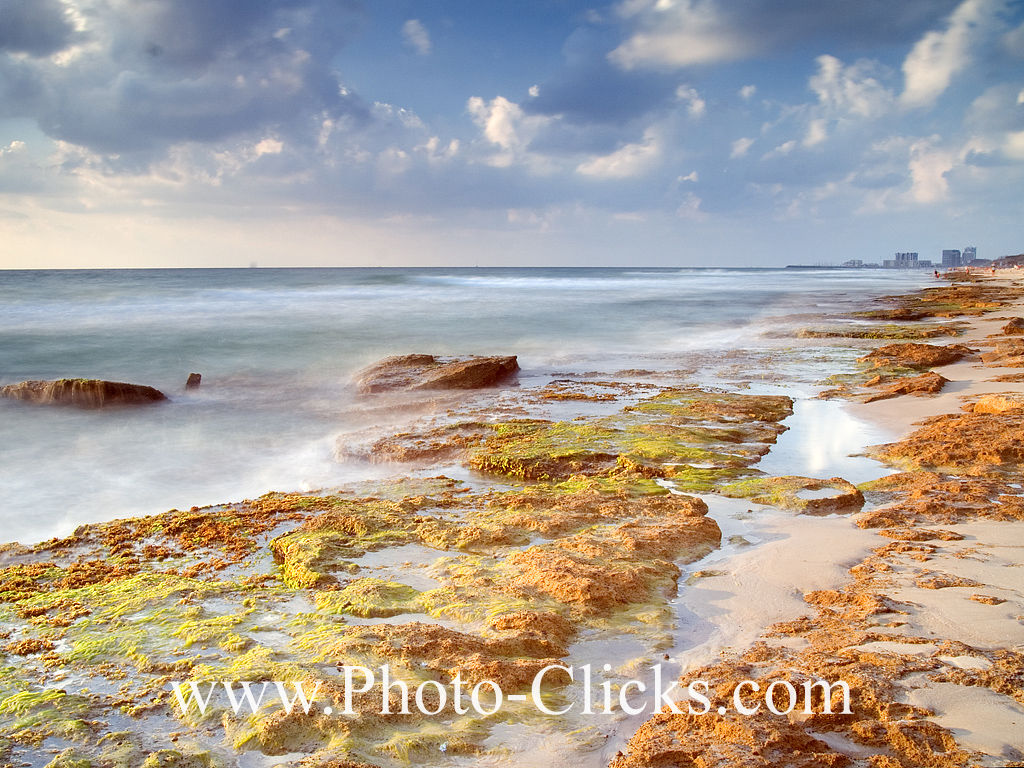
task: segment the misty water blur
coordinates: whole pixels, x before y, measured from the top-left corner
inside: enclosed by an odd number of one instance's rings
[[[780,316],[848,309],[872,295],[905,291],[926,282],[923,275],[873,271],[599,269],[366,269],[0,271],[0,384],[67,377],[97,378],[156,386],[172,398],[166,405],[137,409],[92,411],[32,406],[0,399],[0,541],[31,541],[68,533],[81,523],[249,498],[263,493],[324,487],[388,473],[386,466],[335,462],[332,451],[337,435],[380,422],[380,411],[355,394],[349,380],[354,371],[386,354],[518,354],[524,381],[540,381],[555,373],[672,367],[674,355],[755,346]],[[186,394],[183,383],[192,371],[203,374],[203,386]],[[413,416],[396,412],[390,416],[396,425]]]

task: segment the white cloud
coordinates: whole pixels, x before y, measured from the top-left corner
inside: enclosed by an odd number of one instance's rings
[[[683,201],[676,211],[678,217],[693,221],[705,221],[709,215],[699,209],[703,200],[692,192],[688,192]]]
[[[745,100],[750,100],[755,94],[757,90],[756,86],[752,85],[745,85],[738,91],[738,95]]]
[[[677,180],[680,182],[687,181],[698,182],[698,175],[697,171],[691,171],[688,175],[684,176],[679,176]]]
[[[542,128],[552,122],[553,118],[545,116],[526,115],[519,105],[499,96],[486,103],[482,98],[474,96],[467,101],[467,109],[489,142],[500,147],[501,151],[489,157],[486,162],[495,167],[509,167],[518,160],[526,161],[534,172],[546,173],[551,170],[550,163],[538,155],[528,152],[528,146]]]
[[[375,118],[382,121],[393,122],[397,120],[403,126],[408,129],[425,129],[425,125],[419,116],[414,112],[405,108],[396,108],[390,104],[382,102],[375,102],[372,109],[372,112]]]
[[[689,65],[723,62],[741,58],[751,51],[751,46],[722,19],[708,0],[627,0],[618,6],[619,15],[629,18],[639,17],[641,29],[609,54],[609,60],[624,69],[633,69],[639,67],[684,67]]]
[[[655,129],[648,129],[645,133],[642,142],[627,144],[616,151],[607,155],[596,157],[581,163],[576,169],[577,173],[597,178],[627,178],[641,175],[653,167],[660,158],[662,151],[662,143]]]
[[[1006,134],[1006,139],[1003,146],[1003,150],[1006,155],[1015,159],[1024,160],[1024,131],[1014,132]]]
[[[706,111],[706,102],[703,100],[695,89],[685,85],[682,85],[677,88],[676,93],[677,98],[684,101],[690,101],[687,110],[690,116],[695,119],[704,115]]]
[[[425,152],[429,161],[433,163],[446,162],[454,158],[459,153],[460,142],[456,139],[452,139],[446,147],[441,147],[441,143],[438,136],[431,136],[427,141],[415,148],[416,150]]]
[[[905,89],[901,97],[902,104],[909,107],[929,107],[945,92],[954,76],[967,68],[971,60],[971,49],[1003,4],[998,0],[965,0],[949,18],[947,28],[944,32],[932,31],[927,33],[914,47],[904,62]]]
[[[822,119],[815,119],[810,122],[806,133],[802,143],[806,147],[811,147],[819,144],[828,139],[827,125],[826,121]]]
[[[419,54],[424,56],[429,54],[432,49],[432,42],[429,33],[418,19],[409,19],[403,25],[402,30],[402,34],[407,44]]]
[[[796,140],[790,140],[778,146],[774,149],[764,155],[761,159],[770,159],[776,157],[785,156],[791,153],[796,146]]]
[[[512,149],[522,143],[518,135],[517,124],[522,122],[524,116],[520,106],[500,96],[493,99],[488,105],[481,97],[471,97],[467,103],[467,108],[474,120],[483,130],[485,137],[491,142],[500,146],[504,149]]]
[[[867,119],[875,119],[890,111],[894,101],[893,93],[872,76],[878,65],[865,59],[847,67],[840,59],[824,54],[817,59],[819,70],[809,81],[809,87],[817,94],[820,104],[830,116],[854,116]]]
[[[742,157],[746,155],[750,148],[755,142],[755,140],[750,138],[741,138],[736,140],[732,144],[732,148],[730,156],[731,159]]]
[[[17,152],[25,151],[26,147],[25,142],[18,140],[14,140],[6,147],[0,147],[0,156]]]
[[[268,154],[281,154],[283,147],[283,142],[272,138],[265,138],[254,146],[253,151],[256,157]]]
[[[916,202],[929,203],[941,201],[948,196],[949,187],[945,174],[953,168],[955,160],[951,152],[933,149],[931,140],[921,140],[911,144],[909,166],[912,183],[911,196]]]

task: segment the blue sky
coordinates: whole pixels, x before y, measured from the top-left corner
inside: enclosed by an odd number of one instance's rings
[[[908,249],[936,259],[941,249],[975,245],[983,258],[1024,251],[1024,4],[1019,0],[625,0],[604,5],[562,0],[434,0],[0,0],[0,268],[297,265],[628,265],[761,266],[882,259]]]

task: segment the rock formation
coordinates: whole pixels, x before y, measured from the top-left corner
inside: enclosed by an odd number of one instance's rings
[[[1002,333],[1008,335],[1024,335],[1024,318],[1018,317],[1013,317],[1002,329]]]
[[[385,358],[357,372],[353,378],[361,394],[400,390],[431,390],[474,389],[493,386],[510,377],[519,367],[515,356],[447,358],[436,358],[430,355],[412,354]]]
[[[962,345],[956,344],[942,346],[914,343],[903,343],[884,346],[859,359],[862,362],[870,362],[876,367],[899,366],[922,369],[953,363],[972,353],[970,349]]]
[[[868,403],[909,394],[919,396],[939,393],[949,380],[935,372],[929,372],[916,376],[899,380],[890,385],[881,393],[869,396],[864,402]],[[888,382],[879,381],[880,385]],[[869,381],[868,385],[873,386]]]
[[[168,399],[163,393],[149,386],[100,380],[82,379],[61,379],[54,381],[26,381],[18,384],[0,387],[0,396],[37,404],[68,405],[84,408],[100,408],[107,407],[141,405],[164,401]]]

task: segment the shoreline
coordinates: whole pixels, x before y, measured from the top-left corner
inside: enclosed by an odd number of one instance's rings
[[[753,640],[683,674],[681,681],[710,678],[725,686],[733,668],[760,668],[756,679],[779,677],[784,668],[818,675],[844,670],[861,678],[855,686],[872,697],[884,692],[892,701],[868,702],[868,710],[844,723],[817,716],[790,718],[785,727],[731,720],[710,727],[698,718],[667,714],[649,720],[611,764],[617,768],[646,765],[662,754],[669,736],[675,760],[698,759],[706,765],[869,765],[1001,766],[1024,757],[1024,692],[1019,673],[1024,645],[1024,578],[1019,559],[1024,539],[1016,510],[970,519],[990,503],[975,496],[973,510],[933,512],[929,522],[929,494],[936,493],[939,506],[950,475],[912,486],[919,519],[890,515],[883,528],[865,516],[899,506],[900,495],[884,495],[851,520],[870,539],[838,585],[824,588],[804,582],[803,606],[788,621],[766,624]],[[1024,370],[1024,361],[1005,371],[991,368],[974,358],[935,368],[950,380],[936,396],[849,403],[846,407],[859,418],[898,431],[895,446],[912,439],[928,421],[968,411],[981,396],[1011,392],[1019,396],[1020,386],[992,380],[994,374]],[[954,342],[989,350],[1003,325],[1024,306],[1018,271],[1004,270],[985,284],[1016,288],[1016,300],[985,317],[971,318],[968,330]],[[751,751],[720,744],[725,734],[739,743],[762,743]],[[878,763],[868,760],[884,744],[897,754]],[[1002,481],[1004,495],[1022,487],[1013,472]],[[881,481],[881,485],[897,486],[904,470]],[[844,659],[837,665],[821,654]]]
[[[118,625],[121,610],[108,604],[122,586],[147,587],[130,602],[147,623],[161,611],[180,617],[181,626],[148,629],[158,643],[178,643],[189,669],[226,667],[264,680],[281,671],[280,650],[255,666],[237,664],[260,647],[251,637],[272,634],[274,622],[304,627],[286,643],[307,666],[304,676],[329,659],[317,643],[344,655],[354,648],[392,658],[372,637],[399,644],[397,660],[442,676],[453,668],[503,676],[513,689],[539,661],[577,658],[576,642],[621,636],[630,642],[603,646],[624,673],[666,651],[685,672],[704,671],[725,635],[708,634],[704,650],[679,649],[678,611],[713,608],[729,620],[745,619],[732,641],[736,655],[803,604],[805,594],[840,595],[850,566],[867,564],[875,530],[854,527],[850,514],[820,518],[793,511],[751,517],[766,539],[750,550],[756,566],[735,584],[732,598],[700,596],[723,579],[708,566],[743,558],[739,544],[717,549],[711,543],[742,537],[725,520],[748,509],[769,510],[749,497],[707,496],[738,478],[774,445],[785,404],[771,396],[661,390],[657,396],[618,382],[627,406],[612,431],[598,419],[598,433],[554,431],[543,423],[520,425],[498,443],[487,429],[455,434],[456,443],[480,446],[471,466],[531,480],[541,469],[559,481],[549,488],[467,488],[447,478],[405,477],[392,494],[373,499],[273,493],[250,502],[88,526],[85,533],[6,553],[19,573],[25,596],[8,604],[22,621],[4,650],[32,661],[54,686],[64,666],[100,681],[116,667],[155,670],[165,683],[175,666],[145,645],[129,651]],[[305,765],[377,765],[337,721],[321,714],[301,722],[225,722],[225,740],[270,755],[321,740],[330,752]],[[611,728],[587,726],[573,737],[558,729],[564,749],[537,758],[540,764],[585,753],[623,767],[644,745],[618,737],[643,722],[615,716]],[[483,757],[476,722],[450,721],[447,741],[422,722],[400,747],[401,727],[385,746],[385,765],[407,753],[438,759],[447,754]],[[170,695],[149,683],[130,696],[76,699],[75,708],[135,708],[140,725],[150,712],[167,712]],[[364,565],[380,541],[391,547],[427,545],[454,552],[448,563]],[[844,409],[901,415],[946,405],[965,388],[951,385],[936,399],[905,397]],[[660,458],[683,450],[697,468],[705,455],[718,465],[711,484],[701,468],[669,473],[666,482],[686,495],[676,498],[656,489]],[[559,399],[591,400],[607,391],[582,381],[552,392]],[[182,752],[169,732],[161,738],[164,753],[216,755],[204,739]],[[394,436],[388,450],[412,451],[438,434]],[[39,739],[72,739],[78,720],[58,706],[56,722],[69,730]],[[110,563],[75,569],[75,552],[107,553]],[[772,647],[788,652],[809,642],[800,632],[790,632]],[[533,721],[518,711],[495,734],[511,728],[505,742]],[[117,638],[96,646],[97,668],[82,651],[82,644],[99,643],[104,626]],[[401,624],[372,624],[393,617],[435,622],[404,631]],[[952,571],[956,553],[930,552],[930,557]],[[557,440],[577,453],[555,454],[546,442]],[[262,599],[277,607],[261,613],[247,603]],[[793,557],[802,550],[815,554],[795,569]],[[17,745],[39,738],[29,725]],[[632,560],[620,558],[624,541],[636,552]],[[469,652],[482,658],[483,667],[466,666]],[[418,633],[432,635],[437,647],[423,646]],[[768,604],[758,589],[767,589],[781,605]],[[683,597],[666,605],[669,585]],[[366,724],[385,731],[395,724],[375,721]],[[841,756],[845,741],[827,742]],[[208,610],[218,600],[234,610]],[[48,556],[48,570],[30,572]],[[431,592],[429,580],[449,592]],[[980,329],[954,341],[974,340]]]

